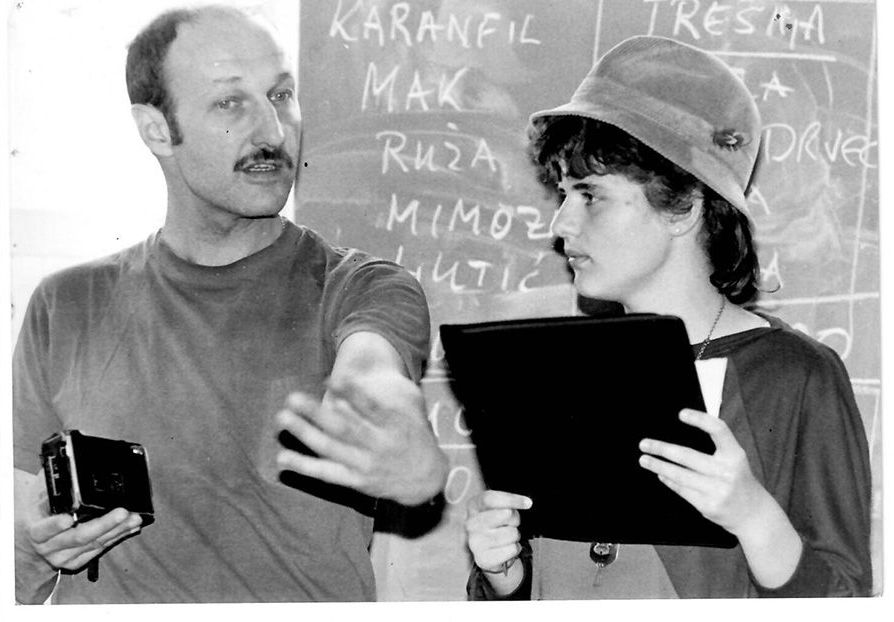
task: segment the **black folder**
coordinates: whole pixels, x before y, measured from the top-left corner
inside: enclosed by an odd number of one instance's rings
[[[531,496],[534,507],[523,512],[522,532],[526,537],[543,536],[574,541],[733,547],[736,538],[708,519],[638,464],[640,440],[647,437],[684,445],[709,454],[715,450],[709,435],[678,420],[681,408],[705,409],[694,364],[694,355],[681,319],[671,316],[641,314],[610,318],[577,317],[442,325],[440,331],[453,392],[463,407],[486,487]]]

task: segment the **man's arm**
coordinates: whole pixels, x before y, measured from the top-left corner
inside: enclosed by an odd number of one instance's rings
[[[46,601],[53,591],[59,569],[77,570],[122,539],[139,531],[141,520],[139,514],[131,514],[122,508],[118,508],[102,516],[75,526],[72,516],[67,514],[50,515],[42,473],[32,474],[16,468],[14,474],[15,518],[15,578],[17,603],[38,604]]]
[[[407,376],[407,370],[396,349],[381,335],[366,330],[350,334],[341,342],[322,403],[303,393],[293,393],[278,416],[279,424],[317,454],[317,458],[283,448],[278,455],[278,467],[336,484],[345,485],[372,496],[392,499],[404,505],[418,505],[442,491],[448,470],[446,457],[438,447],[426,417],[421,390]]]

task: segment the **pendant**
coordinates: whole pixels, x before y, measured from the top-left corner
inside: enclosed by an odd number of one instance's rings
[[[592,561],[598,566],[603,567],[608,565],[615,561],[618,555],[619,545],[615,543],[607,543],[595,542],[590,544],[589,554]]]
[[[592,542],[589,548],[589,556],[596,566],[596,573],[594,579],[594,586],[598,585],[599,579],[602,569],[614,562],[617,559],[619,551],[619,544],[615,543]]]

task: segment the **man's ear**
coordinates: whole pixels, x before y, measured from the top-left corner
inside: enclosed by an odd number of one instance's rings
[[[157,157],[166,157],[172,155],[172,147],[170,129],[161,111],[152,105],[142,104],[133,104],[131,108],[131,113],[143,142]]]
[[[702,220],[703,206],[703,200],[700,194],[693,198],[691,210],[685,213],[679,214],[668,213],[667,218],[668,227],[672,236],[678,237],[685,235],[699,224]]]

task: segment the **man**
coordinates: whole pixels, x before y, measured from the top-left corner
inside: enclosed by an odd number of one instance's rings
[[[331,247],[316,234],[278,217],[296,177],[301,122],[291,65],[265,25],[230,8],[210,7],[163,14],[141,32],[128,49],[127,78],[133,116],[142,139],[159,161],[169,190],[164,228],[144,242],[116,255],[48,277],[33,295],[14,356],[16,539],[16,590],[20,602],[42,602],[52,593],[54,602],[178,602],[348,600],[374,599],[376,590],[368,553],[372,531],[372,496],[412,506],[436,496],[446,480],[446,462],[425,419],[418,382],[428,345],[428,312],[420,286],[404,269],[356,251]],[[49,515],[38,453],[41,441],[62,428],[141,443],[148,449],[156,522],[143,531],[139,516],[121,508],[76,525],[70,515]],[[83,568],[101,555],[99,581],[90,583]]]

